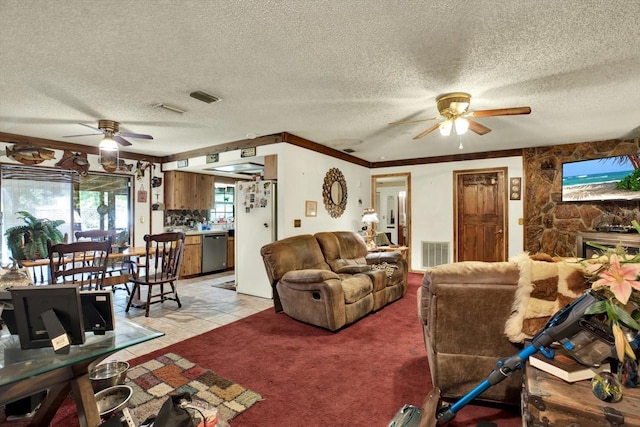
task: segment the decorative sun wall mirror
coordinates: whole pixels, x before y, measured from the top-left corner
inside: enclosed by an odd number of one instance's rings
[[[333,218],[338,218],[343,214],[347,203],[347,187],[346,182],[342,173],[338,168],[331,168],[325,176],[323,187],[323,199],[325,207]]]

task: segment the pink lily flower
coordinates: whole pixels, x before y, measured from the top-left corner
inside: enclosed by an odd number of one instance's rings
[[[592,287],[609,286],[616,299],[623,305],[627,303],[632,292],[632,289],[640,290],[640,281],[636,280],[640,270],[640,264],[634,263],[620,264],[617,254],[610,255],[610,267],[600,273],[600,277],[597,281],[593,283]]]

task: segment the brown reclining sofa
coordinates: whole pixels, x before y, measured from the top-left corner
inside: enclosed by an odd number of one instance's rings
[[[268,277],[273,288],[275,310],[284,312],[295,319],[334,331],[344,327],[404,296],[407,288],[407,264],[401,254],[396,252],[368,253],[364,240],[355,232],[338,231],[294,236],[271,243],[262,247],[261,252]]]

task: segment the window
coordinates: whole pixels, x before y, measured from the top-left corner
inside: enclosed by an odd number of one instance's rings
[[[234,221],[234,199],[235,187],[222,184],[216,184],[214,192],[214,207],[211,211],[211,221],[215,223],[228,223]]]
[[[110,230],[115,229],[119,231],[129,228],[129,210],[130,205],[129,188],[130,177],[91,174],[81,179],[74,190],[74,197],[77,201],[74,206],[75,211],[81,222],[79,225],[76,217],[75,222],[75,230],[86,230],[95,229]]]
[[[11,227],[22,224],[15,214],[19,211],[26,211],[38,218],[59,219],[66,221],[59,228],[62,233],[67,234],[69,242],[73,240],[75,231],[91,229],[111,229],[131,231],[133,213],[131,208],[130,177],[126,176],[101,174],[90,174],[85,177],[79,176],[76,172],[42,167],[28,167],[12,165],[2,165],[1,170],[2,210],[3,215],[2,228],[2,264],[8,263],[11,255],[6,245],[5,230]]]

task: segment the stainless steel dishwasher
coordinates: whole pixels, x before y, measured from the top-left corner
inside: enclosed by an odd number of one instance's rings
[[[210,234],[204,234],[202,240],[202,273],[224,270],[227,264],[227,233],[212,233]]]

